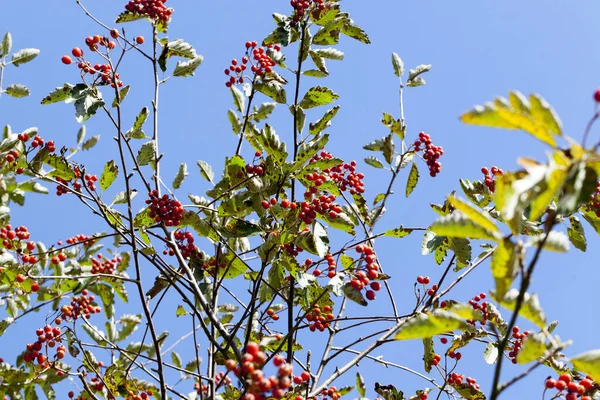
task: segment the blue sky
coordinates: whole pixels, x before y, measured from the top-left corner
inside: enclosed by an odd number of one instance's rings
[[[409,200],[403,198],[403,187],[399,185],[381,227],[426,226],[436,217],[427,204],[440,201],[458,187],[458,178],[479,179],[481,166],[497,165],[504,169],[515,168],[517,156],[545,157],[546,148],[522,132],[493,130],[462,125],[457,117],[469,108],[516,88],[524,93],[541,93],[559,112],[566,133],[578,140],[593,110],[592,92],[599,86],[600,54],[596,51],[600,36],[597,25],[600,3],[590,0],[578,1],[576,7],[569,1],[509,0],[500,2],[386,1],[373,2],[346,0],[341,5],[369,34],[373,44],[366,46],[345,37],[339,47],[346,55],[344,62],[328,62],[331,76],[321,81],[303,80],[302,89],[321,83],[340,93],[341,110],[331,127],[329,150],[341,158],[361,160],[367,155],[361,145],[386,134],[385,128],[378,122],[383,111],[398,115],[397,82],[392,72],[390,54],[397,51],[409,69],[421,63],[432,64],[425,87],[406,90],[405,101],[409,138],[422,130],[429,133],[435,143],[444,146],[443,172],[432,180],[423,171],[421,182]],[[162,89],[160,127],[165,181],[170,182],[180,162],[187,162],[192,176],[179,194],[202,194],[208,186],[197,177],[195,161],[201,159],[211,163],[218,172],[225,156],[234,152],[236,140],[227,121],[226,110],[232,107],[223,72],[232,58],[241,58],[246,40],[260,40],[273,29],[272,12],[290,13],[288,1],[238,2],[201,2],[169,0],[168,5],[176,9],[168,37],[186,39],[205,59],[194,78],[172,79]],[[13,33],[14,48],[38,47],[42,54],[32,63],[5,71],[5,83],[24,83],[32,89],[32,97],[20,100],[0,98],[0,125],[10,124],[15,132],[36,125],[44,138],[56,140],[57,146],[74,145],[78,127],[71,105],[39,106],[39,100],[56,86],[77,80],[75,68],[62,65],[59,58],[75,46],[83,46],[84,37],[102,31],[85,17],[74,1],[57,3],[25,1],[3,3],[0,36],[7,30]],[[566,255],[543,254],[531,288],[538,293],[549,320],[560,319],[559,336],[575,340],[567,355],[598,347],[594,328],[587,321],[593,314],[600,274],[597,269],[598,241],[587,224],[589,251],[583,254],[574,249]],[[13,222],[30,224],[33,236],[51,242],[103,227],[72,199],[57,199],[53,196],[28,198],[29,207],[14,210]],[[417,275],[439,276],[443,270],[429,257],[420,256],[420,235],[414,235],[400,241],[381,241],[378,254],[387,272],[393,276],[392,285],[400,305],[412,310],[411,285]],[[130,124],[141,107],[150,105],[151,74],[141,57],[133,56],[126,61],[120,78],[134,87],[124,108]],[[102,134],[99,146],[84,156],[86,168],[99,172],[108,158],[117,156],[107,118],[99,116],[87,122],[88,135]],[[366,362],[359,366],[370,388],[375,381],[395,384],[408,394],[426,384],[404,373],[374,367]],[[475,376],[487,392],[493,370],[482,361],[483,348],[474,347],[461,362],[460,372]],[[384,352],[395,360],[421,372],[420,347],[412,343],[391,344]],[[454,296],[460,301],[491,288],[489,269],[482,268],[468,278]],[[525,383],[518,384],[505,398],[537,398],[541,393],[544,379],[552,371],[540,369]],[[95,16],[109,24],[122,9],[124,1],[90,2],[86,5]],[[385,174],[360,163],[371,197],[387,182]],[[283,138],[289,138],[289,112],[280,106],[272,123]],[[151,36],[147,23],[125,24],[128,34]],[[27,321],[2,338],[4,343],[19,331],[30,329]],[[510,365],[502,376],[507,379],[521,370]],[[369,309],[353,311],[369,314],[378,307],[375,303]],[[599,132],[591,132],[597,141]]]

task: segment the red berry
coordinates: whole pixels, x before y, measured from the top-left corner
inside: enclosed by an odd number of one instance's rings
[[[72,59],[69,56],[65,55],[61,58],[61,62],[62,60],[63,64],[68,65],[72,63]]]
[[[366,295],[365,293],[367,299],[372,301],[373,300],[375,299],[376,295],[374,291],[370,290],[366,291]]]
[[[110,36],[115,39],[119,37],[119,31],[116,29],[112,29],[110,32]]]
[[[600,88],[596,90],[594,94],[594,99],[596,102],[600,102]]]
[[[135,38],[136,43],[141,45],[142,44],[143,44],[145,40],[143,36],[140,35]]]

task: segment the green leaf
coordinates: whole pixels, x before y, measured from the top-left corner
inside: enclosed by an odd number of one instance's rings
[[[356,289],[348,282],[347,282],[343,285],[342,289],[344,296],[356,303],[362,306],[367,307],[368,303],[360,290]]]
[[[132,189],[129,194],[129,197],[125,191],[122,191],[116,194],[112,201],[112,205],[119,204],[125,204],[136,196],[138,192],[136,189]]]
[[[178,305],[176,311],[176,317],[184,316],[188,313],[182,305]]]
[[[82,123],[86,121],[93,115],[105,104],[102,98],[100,91],[96,90],[95,91],[91,91],[87,94],[83,96],[76,99],[74,104],[75,108],[76,119],[78,123]]]
[[[495,99],[493,103],[487,103],[483,106],[477,106],[472,110],[462,115],[461,120],[468,124],[481,125],[491,127],[496,127],[510,129],[518,129],[523,130],[535,137],[539,140],[553,147],[557,147],[553,135],[561,135],[560,123],[557,118],[554,118],[555,112],[542,98],[537,95],[530,95],[531,106],[521,93],[517,92],[510,92],[510,102],[505,99],[500,97]]]
[[[366,393],[366,387],[364,379],[360,373],[361,372],[357,372],[356,375],[356,386],[357,390],[359,393],[361,398],[364,398]]]
[[[22,64],[28,63],[37,57],[40,52],[40,49],[30,48],[19,50],[19,51],[13,54],[11,61],[12,64],[17,67]]]
[[[424,351],[424,355],[423,359],[424,363],[424,367],[425,371],[429,373],[431,371],[433,364],[435,354],[434,347],[434,343],[432,338],[423,338]]]
[[[552,231],[548,233],[548,237],[545,241],[543,247],[544,250],[547,250],[561,253],[569,251],[570,247],[568,236],[562,232]],[[545,235],[543,234],[538,236],[530,238],[528,243],[532,245],[536,245],[540,244],[543,240]]]
[[[234,104],[240,113],[244,112],[245,108],[245,97],[241,90],[240,90],[235,86],[231,86],[230,89],[231,92],[233,97]]]
[[[7,317],[0,321],[0,336],[2,336],[5,332],[8,327],[14,322],[14,318],[10,317]]]
[[[600,381],[600,350],[592,350],[587,352],[580,354],[574,357],[570,360],[576,370],[583,372],[588,375],[589,375],[596,381]]]
[[[482,227],[492,232],[500,233],[499,229],[493,221],[488,215],[473,207],[461,199],[453,196],[449,196],[448,200],[451,205],[472,221]]]
[[[149,111],[148,107],[144,107],[139,113],[136,118],[132,128],[127,131],[126,136],[128,138],[142,138],[146,136],[142,128],[148,117]]]
[[[14,84],[7,86],[5,90],[6,94],[12,97],[17,98],[21,98],[26,97],[30,95],[30,89],[25,86],[21,84]]]
[[[484,359],[486,363],[491,365],[492,364],[496,363],[499,353],[498,348],[498,344],[495,342],[492,342],[488,343],[484,352]]]
[[[418,339],[432,337],[441,334],[458,330],[464,330],[469,329],[469,324],[463,319],[454,314],[444,310],[438,309],[429,314],[419,314],[412,318],[407,320],[400,330],[393,338],[397,340]]]
[[[422,65],[419,65],[413,69],[409,70],[409,72],[408,81],[412,81],[420,75],[424,73],[429,71],[431,69],[431,65],[424,64],[420,64]]]
[[[281,83],[271,80],[272,81],[260,82],[255,82],[253,86],[254,90],[264,94],[277,102],[277,103],[284,104],[286,103],[286,93]]]
[[[49,193],[48,188],[42,185],[38,182],[30,181],[26,181],[19,184],[18,185],[18,189],[19,189],[25,192],[31,192],[36,193],[47,194]]]
[[[68,181],[75,178],[75,173],[69,164],[69,162],[63,157],[59,156],[55,154],[47,154],[44,159],[43,162],[47,165],[53,168],[53,170],[47,174],[53,177],[59,177],[63,179]]]
[[[143,166],[147,165],[151,162],[155,162],[155,153],[156,149],[154,140],[150,140],[142,145],[137,154],[136,159],[139,166]]]
[[[189,174],[187,170],[187,164],[185,163],[181,163],[179,167],[178,172],[173,181],[172,185],[174,189],[178,189],[180,188],[183,181]]]
[[[395,153],[395,145],[393,139],[393,134],[391,134],[383,138],[382,143],[382,149],[384,156],[385,159],[388,164],[391,164],[393,160],[393,157]]]
[[[411,170],[408,177],[405,193],[407,198],[408,198],[415,188],[417,186],[419,178],[419,173],[418,168],[415,161],[412,164]]]
[[[296,124],[296,128],[298,132],[298,133],[302,134],[304,127],[306,119],[306,115],[304,111],[301,107],[292,105],[289,109],[290,109],[291,115],[295,117]]]
[[[83,141],[86,135],[86,129],[85,125],[81,125],[80,129],[78,130],[77,137],[77,144],[80,145]]]
[[[368,36],[364,30],[356,25],[352,24],[351,20],[348,20],[342,27],[341,32],[345,35],[361,42],[365,44],[370,44],[371,42]]]
[[[310,51],[309,54],[314,63],[317,68],[318,69],[313,71],[318,71],[322,73],[324,77],[325,76],[329,76],[329,72],[327,68],[325,58],[319,56],[316,52]]]
[[[195,71],[201,64],[203,60],[203,56],[197,55],[196,57],[188,61],[178,61],[178,62],[173,72],[173,76],[180,77],[193,76]]]
[[[294,241],[295,244],[310,253],[317,255],[322,258],[329,252],[329,239],[326,231],[322,224],[316,221],[312,225],[312,229],[308,231],[300,233]]]
[[[326,112],[324,116],[320,119],[314,123],[309,123],[309,134],[317,134],[321,132],[329,127],[331,123],[330,122],[335,116],[339,112],[340,106],[336,106]]]
[[[254,121],[259,122],[269,117],[269,116],[273,111],[275,108],[277,103],[270,102],[266,102],[261,104],[258,108],[253,111],[252,117]]]
[[[325,87],[317,86],[317,87],[310,88],[298,105],[304,109],[309,109],[315,107],[329,104],[340,97],[330,89]]]
[[[98,142],[100,138],[100,135],[96,135],[87,140],[82,143],[82,150],[89,150],[95,146]]]
[[[123,102],[129,92],[130,88],[130,85],[127,85],[120,89],[119,94],[119,98],[115,97],[112,104],[112,108],[116,108],[117,106]]]
[[[70,94],[74,86],[66,83],[62,87],[58,87],[44,98],[41,102],[41,104],[50,104],[65,100],[70,97]]]
[[[497,241],[501,238],[501,235],[495,232],[489,230],[475,223],[463,214],[455,212],[449,215],[441,217],[429,228],[438,235],[451,237],[477,239]]]
[[[405,237],[412,233],[415,230],[411,228],[405,228],[401,227],[385,231],[384,236],[390,237],[401,238]]]
[[[584,229],[581,223],[577,217],[573,215],[569,219],[570,223],[570,227],[568,229],[568,235],[569,239],[574,246],[581,251],[585,252],[587,248],[587,242]]]
[[[1,43],[0,44],[0,58],[2,58],[8,55],[12,48],[12,37],[10,32],[7,32],[4,36]]]
[[[383,163],[376,157],[374,156],[369,156],[364,159],[364,161],[365,163],[373,167],[378,168],[384,168],[384,167]]]
[[[320,28],[312,39],[312,43],[316,45],[333,45],[339,42],[340,35],[340,31],[346,20],[342,18],[337,18],[325,24]]]
[[[343,60],[344,58],[344,53],[341,51],[337,49],[333,48],[321,48],[317,49],[311,50],[311,52],[319,57],[334,60]]]
[[[116,179],[118,175],[119,169],[114,160],[109,160],[106,164],[99,180],[102,190],[107,190],[112,184]]]
[[[181,358],[178,353],[177,353],[173,351],[171,354],[171,358],[174,366],[178,368],[181,368],[182,366],[182,362]]]
[[[131,12],[129,11],[125,11],[120,14],[116,17],[115,23],[122,23],[135,21],[146,18],[145,17],[145,15]]]
[[[390,129],[390,131],[394,133],[399,136],[404,141],[405,128],[402,123],[401,119],[396,119],[391,115],[387,113],[383,113],[383,117],[381,122]]]
[[[214,178],[214,173],[211,166],[207,163],[203,161],[199,160],[198,159],[197,164],[200,170],[200,172],[203,178],[214,184],[213,180]]]
[[[525,293],[523,303],[519,313],[522,316],[535,324],[542,329],[546,327],[546,317],[539,303],[539,300],[536,294]],[[519,291],[513,288],[514,289],[509,290],[503,298],[499,298],[495,293],[492,293],[492,298],[504,307],[512,311],[514,311]]]
[[[498,244],[492,255],[491,266],[492,274],[496,283],[496,293],[498,297],[503,298],[509,290],[515,276],[520,254],[521,247],[515,245],[510,239],[506,238],[501,241]]]
[[[526,336],[522,343],[521,349],[517,355],[517,362],[520,364],[526,364],[537,360],[546,353],[546,349],[545,336],[541,333],[535,334],[531,333]]]
[[[392,63],[395,75],[401,78],[404,73],[404,63],[397,53],[393,52],[392,55]]]
[[[176,40],[168,42],[164,45],[158,61],[160,67],[163,72],[165,72],[167,68],[167,59],[173,56],[176,56],[193,60],[197,57],[197,53],[189,43],[187,43],[182,39],[176,39]]]
[[[257,132],[254,137],[263,149],[272,157],[276,164],[282,165],[286,159],[288,155],[286,151],[286,146],[285,142],[282,142],[277,134],[273,128],[268,124],[266,124],[264,129]]]

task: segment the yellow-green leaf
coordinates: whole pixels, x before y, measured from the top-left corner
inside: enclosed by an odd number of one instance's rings
[[[539,300],[536,294],[525,293],[522,306],[519,313],[523,317],[527,319],[543,329],[546,325],[546,317],[539,303]],[[514,289],[509,290],[503,298],[499,298],[494,292],[492,296],[494,300],[507,309],[514,311],[516,305],[516,301],[519,294],[519,290],[512,288]]]
[[[435,336],[444,333],[451,332],[457,330],[464,330],[469,328],[469,324],[463,319],[452,313],[438,309],[430,314],[419,314],[413,318],[409,319],[395,336],[395,340],[420,339]]]
[[[490,231],[500,233],[500,230],[488,215],[473,207],[469,204],[458,198],[452,196],[447,199],[453,207],[458,210],[471,220],[482,227]]]
[[[571,362],[576,369],[586,374],[591,376],[595,381],[600,381],[600,349],[592,350],[578,355],[572,358]]]
[[[443,236],[459,238],[466,238],[488,240],[497,241],[502,237],[499,233],[491,231],[477,224],[463,214],[459,213],[452,213],[452,214],[444,216],[439,219],[430,227],[431,231],[438,235]]]

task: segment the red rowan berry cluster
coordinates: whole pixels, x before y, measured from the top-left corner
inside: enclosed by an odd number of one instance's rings
[[[495,192],[495,177],[503,175],[503,170],[495,166],[491,166],[491,173],[490,175],[490,170],[486,167],[482,167],[481,171],[484,176],[484,183],[491,193]]]
[[[86,185],[89,189],[93,191],[96,189],[95,184],[95,183],[98,179],[99,178],[95,175],[86,174],[85,177]]]
[[[487,324],[488,316],[488,303],[485,301],[478,303],[487,297],[485,293],[481,293],[475,296],[468,302],[474,310],[481,310],[483,317],[481,324],[483,326]],[[475,326],[476,321],[466,321]]]
[[[428,394],[424,392],[423,391],[420,395],[419,393],[419,400],[427,400],[428,398]]]
[[[431,281],[429,277],[427,276],[418,276],[416,282],[423,285],[428,285]],[[427,295],[429,296],[433,296],[436,292],[438,289],[438,285],[434,283],[427,291]]]
[[[70,245],[76,244],[83,243],[84,246],[89,246],[93,245],[96,241],[94,238],[83,234],[79,234],[75,236],[67,239],[66,243]],[[60,242],[57,244],[62,245]]]
[[[66,254],[59,252],[59,253],[53,256],[50,261],[52,265],[57,265],[61,262],[65,261],[67,258]]]
[[[68,305],[63,305],[60,310],[61,312],[61,318],[64,320],[77,320],[80,316],[84,316],[88,320],[92,314],[100,313],[102,308],[93,304],[94,300],[95,300],[93,295],[89,295],[87,289],[85,289],[81,292],[81,296],[74,296],[70,304]]]
[[[545,389],[555,389],[559,392],[552,398],[559,398],[563,392],[566,392],[564,399],[567,400],[591,400],[592,396],[586,395],[588,391],[594,387],[595,383],[591,377],[586,377],[577,382],[567,373],[564,373],[559,376],[557,380],[550,378],[545,381]]]
[[[182,230],[178,230],[174,232],[174,238],[182,256],[184,259],[188,259],[199,250],[194,244],[194,238],[191,232],[187,232]],[[171,256],[175,255],[174,249],[170,247],[171,245],[169,244],[162,254]]]
[[[144,202],[149,205],[150,212],[149,216],[154,219],[156,223],[164,222],[166,226],[175,226],[180,225],[184,210],[181,206],[180,202],[174,199],[170,199],[169,195],[165,194],[160,198],[157,190],[153,190],[149,195],[150,199]]]
[[[113,71],[111,65],[107,63],[103,64],[96,64],[92,66],[92,64],[84,59],[84,51],[78,47],[74,47],[70,53],[76,58],[77,66],[81,71],[83,75],[87,74],[94,75],[98,72],[98,77],[94,83],[114,86],[113,77],[119,87],[120,87],[124,84],[119,80],[119,74]],[[91,52],[99,52],[99,47],[105,47],[107,53],[109,51],[116,47],[116,43],[105,36],[96,35],[85,38],[85,42]],[[73,59],[69,55],[65,55],[60,59],[65,65],[69,65],[73,63]]]
[[[327,389],[323,389],[320,396],[332,398],[330,399],[335,400],[336,400],[342,397],[342,395],[335,386],[332,386]]]
[[[2,244],[7,250],[17,249],[20,251],[24,250],[23,242],[31,237],[26,226],[20,226],[13,229],[11,224],[8,224],[0,229],[0,237],[2,240]],[[34,247],[29,250],[30,244],[25,245],[25,249],[32,251],[35,247],[35,243],[32,242]]]
[[[130,390],[129,389],[127,397],[124,399],[129,400],[144,400],[148,399],[153,396],[153,392],[151,391],[144,391],[136,393],[134,391]]]
[[[328,254],[324,257],[327,262],[328,266],[328,270],[327,277],[329,278],[333,278],[336,274],[336,263],[334,258],[332,254]],[[315,267],[313,271],[313,275],[317,277],[321,276],[322,275],[322,271],[317,268],[319,267]],[[308,269],[312,264],[312,260],[310,259],[306,259],[304,263],[306,269]]]
[[[423,158],[426,162],[429,168],[430,174],[431,177],[435,177],[441,170],[442,165],[438,160],[444,153],[443,147],[433,145],[430,136],[424,132],[419,132],[419,138],[414,143],[414,151],[417,152],[423,150]]]
[[[475,378],[470,377],[466,377],[462,374],[454,372],[449,375],[447,381],[448,385],[453,386],[466,386],[471,387],[476,390],[480,390],[480,385],[477,383]]]
[[[23,356],[23,360],[27,363],[37,362],[39,365],[44,366],[47,364],[47,356],[50,348],[54,348],[57,344],[62,342],[60,327],[53,327],[47,325],[43,328],[36,329],[36,334],[38,338],[36,342],[32,344],[27,344],[26,351]],[[66,348],[60,344],[56,350],[55,358],[60,359],[64,358],[66,354]],[[45,348],[44,352],[41,351]]]
[[[332,311],[332,307],[328,305],[323,306],[322,310],[317,304],[306,314],[306,319],[309,323],[309,330],[312,332],[318,331],[322,332],[329,327],[330,323],[335,317]]]
[[[17,150],[13,149],[7,153],[5,157],[5,161],[10,164],[11,164],[12,162],[13,166],[17,166],[17,164],[16,160],[17,160],[19,156],[19,152]]]
[[[122,260],[122,257],[114,257],[111,259],[104,259],[103,254],[98,254],[96,257],[91,259],[92,264],[92,268],[91,273],[94,274],[113,274],[118,267]]]
[[[227,87],[231,87],[232,85],[245,83],[243,74],[249,65],[251,66],[251,70],[257,78],[271,72],[276,63],[267,53],[264,47],[257,47],[258,45],[256,41],[251,41],[245,43],[246,51],[239,64],[237,59],[233,59],[229,67],[224,70],[225,75],[229,76],[229,80],[225,83]],[[280,45],[271,46],[270,44],[266,49],[272,49],[276,51],[280,51]]]
[[[350,194],[354,195],[356,193],[364,193],[364,174],[356,172],[356,161],[352,161],[349,163],[342,163],[336,166],[323,170],[323,172],[329,176],[339,187],[341,191],[349,190]],[[310,161],[310,163],[314,163],[320,160],[333,159],[333,155],[326,151],[321,151],[321,153],[314,156]]]
[[[155,21],[164,23],[168,22],[174,10],[165,6],[166,0],[130,0],[125,6],[126,10],[132,13],[145,16]]]
[[[292,256],[297,257],[300,252],[304,252],[302,248],[297,246],[292,243],[288,243],[290,244],[286,244],[280,245],[280,249],[285,251]],[[296,203],[292,203],[293,206]]]
[[[256,165],[247,164],[245,167],[245,170],[248,175],[250,175],[254,174],[258,176],[262,176],[264,173],[264,164],[261,162],[260,164]],[[241,170],[238,175],[239,178],[243,177],[243,173]]]
[[[594,211],[597,217],[600,217],[600,180],[597,184],[597,188],[595,193],[590,196],[590,200],[588,203],[588,207],[593,211]]]
[[[512,328],[512,337],[514,340],[508,354],[509,359],[511,359],[512,363],[515,364],[517,363],[517,357],[522,347],[522,343],[525,338],[529,333],[527,330],[521,333],[519,327],[516,326]]]
[[[290,4],[294,9],[294,15],[293,13],[291,24],[294,25],[301,20],[313,5],[317,8],[321,10],[325,9],[325,0],[291,0]]]
[[[278,368],[277,375],[272,376],[267,378],[262,370],[266,357],[265,353],[261,351],[258,343],[250,342],[245,346],[243,357],[243,361],[240,366],[233,360],[227,360],[225,364],[226,368],[244,381],[247,389],[246,394],[241,398],[244,400],[264,400],[270,397],[277,399],[283,398],[292,384],[291,376],[293,368],[291,364],[287,364],[284,357],[279,355],[273,358],[273,365]]]
[[[355,247],[357,253],[361,254],[361,261],[365,261],[365,270],[360,270],[355,272],[353,278],[350,282],[350,285],[357,290],[361,290],[369,285],[369,289],[365,291],[365,297],[369,300],[374,300],[376,296],[375,292],[381,290],[381,283],[377,281],[370,282],[370,281],[379,277],[379,271],[380,267],[376,261],[376,256],[373,248],[365,245],[359,245]]]
[[[266,310],[266,315],[270,317],[271,319],[275,321],[279,320],[279,316],[274,309],[270,308]]]
[[[440,355],[436,353],[433,358],[432,363],[433,366],[437,366],[441,360],[441,355]]]
[[[232,383],[230,378],[223,372],[220,372],[215,375],[215,387],[231,386]],[[207,397],[209,393],[208,391],[209,389],[208,385],[201,385],[198,381],[194,385],[194,390],[200,395]]]

